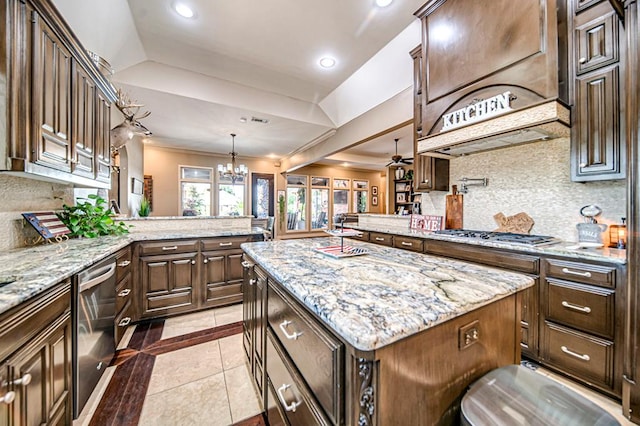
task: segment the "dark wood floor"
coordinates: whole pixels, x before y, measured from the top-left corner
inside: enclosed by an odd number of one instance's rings
[[[156,356],[195,345],[212,341],[237,334],[242,333],[242,322],[237,322],[191,333],[166,339],[161,339],[165,321],[155,321],[137,325],[127,348],[118,350],[112,362],[116,369],[90,422],[90,426],[136,426],[139,421],[152,372]],[[237,423],[233,426],[267,426],[268,423],[263,413]]]

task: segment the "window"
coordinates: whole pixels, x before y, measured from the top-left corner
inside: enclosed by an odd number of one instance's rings
[[[240,216],[245,214],[245,192],[247,176],[243,176],[241,177],[237,177],[234,182],[229,178],[219,177],[218,184],[218,197],[217,201],[218,205],[218,216]]]
[[[212,195],[211,192],[213,181],[213,169],[211,168],[180,166],[180,189],[181,193],[180,200],[180,211],[183,216],[211,216]]]
[[[307,194],[307,176],[301,175],[287,175],[287,182],[286,208],[287,216],[287,231],[301,230],[303,231],[307,229],[306,224],[307,210],[306,206],[307,202],[306,198]]]
[[[353,180],[353,208],[354,212],[361,213],[368,211],[368,189],[369,185],[368,181],[358,180]]]
[[[311,177],[311,230],[323,229],[327,229],[329,225],[329,178],[317,177]]]
[[[333,216],[340,214],[349,212],[349,196],[350,188],[349,190],[350,180],[348,179],[333,179]]]

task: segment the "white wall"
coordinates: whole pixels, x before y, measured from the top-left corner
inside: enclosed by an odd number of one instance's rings
[[[459,178],[488,178],[488,187],[471,186],[468,193],[464,195],[464,229],[491,230],[498,228],[492,216],[500,212],[508,216],[524,211],[535,220],[531,234],[550,235],[569,241],[577,241],[576,224],[583,221],[578,211],[584,206],[590,204],[598,205],[604,212],[597,220],[601,223],[620,223],[620,218],[626,216],[626,184],[625,180],[582,183],[570,181],[570,167],[569,138],[524,145],[455,158],[450,161],[450,184],[460,185]],[[444,215],[446,192],[433,192],[423,195],[423,213]],[[608,236],[603,234],[604,240],[608,242]]]

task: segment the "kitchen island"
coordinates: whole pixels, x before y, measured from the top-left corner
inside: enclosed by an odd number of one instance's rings
[[[519,362],[519,291],[532,286],[535,281],[527,275],[350,240],[348,245],[369,250],[366,255],[337,259],[318,252],[317,247],[341,244],[338,238],[308,239],[242,244],[247,257],[245,285],[255,287],[254,309],[245,311],[245,344],[257,387],[262,390],[271,424],[278,422],[271,417],[285,416],[293,424],[321,423],[332,424],[446,424],[456,422],[459,399],[469,384],[493,368]]]

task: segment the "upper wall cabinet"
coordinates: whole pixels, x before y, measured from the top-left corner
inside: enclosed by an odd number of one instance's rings
[[[19,173],[29,177],[59,181],[84,186],[108,188],[110,184],[110,156],[109,152],[110,106],[116,97],[113,87],[100,73],[76,38],[50,2],[39,0],[7,0],[3,5],[0,13],[7,24],[1,31],[4,43],[0,43],[0,114],[0,155],[7,160],[1,170]]]
[[[572,114],[571,171],[573,181],[587,181],[621,179],[626,177],[626,145],[624,139],[624,117],[623,102],[620,95],[624,90],[624,81],[621,77],[624,56],[619,44],[624,38],[624,28],[616,13],[608,1],[589,1],[573,0],[569,11],[571,24],[570,30],[574,47],[571,70],[574,98]]]

